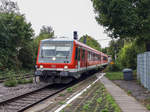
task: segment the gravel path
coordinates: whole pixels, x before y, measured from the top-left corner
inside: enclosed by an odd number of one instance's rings
[[[139,84],[138,85],[137,81],[133,80],[134,81],[131,81],[118,80],[114,81],[115,83],[126,91],[129,92],[131,92],[132,96],[133,96],[138,100],[143,103],[146,101],[144,100],[150,99],[150,92]]]

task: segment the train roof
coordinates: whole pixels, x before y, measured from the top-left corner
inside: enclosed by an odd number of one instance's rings
[[[41,40],[42,42],[49,41],[72,41],[73,42],[75,40],[68,38],[63,37],[59,38],[54,38],[56,37],[52,38]]]
[[[80,46],[81,46],[88,49],[100,54],[103,53],[99,51],[93,48],[92,48],[85,44],[76,40],[74,40],[76,43],[77,44]]]
[[[105,56],[107,56],[107,55],[93,48],[92,48],[85,44],[73,39],[63,37],[61,38],[52,38],[41,40],[41,42],[52,41],[69,41],[67,42],[71,41],[69,42],[74,42],[78,45],[88,49],[95,52],[96,53],[101,54]]]

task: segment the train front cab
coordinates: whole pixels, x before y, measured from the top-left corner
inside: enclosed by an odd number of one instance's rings
[[[49,40],[51,39],[47,40],[41,41],[39,48],[36,66],[35,76],[39,76],[40,77],[40,81],[44,82],[55,83],[67,83],[73,80],[74,76],[77,77],[78,77],[77,73],[75,76],[75,67],[74,58],[71,57],[75,57],[75,52],[74,41],[63,41]]]

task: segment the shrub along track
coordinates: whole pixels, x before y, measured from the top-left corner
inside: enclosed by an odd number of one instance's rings
[[[27,109],[28,108],[48,98],[60,92],[68,87],[69,86],[60,86],[52,85],[50,86],[46,86],[37,90],[33,91],[29,93],[24,94],[10,99],[8,99],[4,101],[0,102],[0,112],[20,112]]]
[[[28,79],[33,77],[33,75],[26,74],[28,75],[21,76],[17,75],[19,76],[14,76],[14,78],[18,80],[19,78],[24,79]],[[2,83],[10,79],[8,78],[10,77],[6,77],[4,78],[0,78],[0,83]]]

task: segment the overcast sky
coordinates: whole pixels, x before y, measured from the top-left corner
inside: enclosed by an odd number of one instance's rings
[[[79,37],[80,37],[85,34],[87,34],[91,36],[100,42],[101,46],[103,47],[107,46],[110,39],[104,32],[104,30],[102,26],[98,25],[98,24],[95,19],[95,16],[94,11],[92,6],[92,2],[89,0],[14,0],[12,1],[17,1],[20,9],[21,13],[25,14],[25,16],[28,22],[31,22],[32,26],[35,31],[35,33],[37,36],[39,32],[42,25],[51,26],[53,27],[56,36],[65,36],[71,38],[73,37],[73,31],[78,31],[78,33]],[[106,39],[108,40],[103,40]]]

